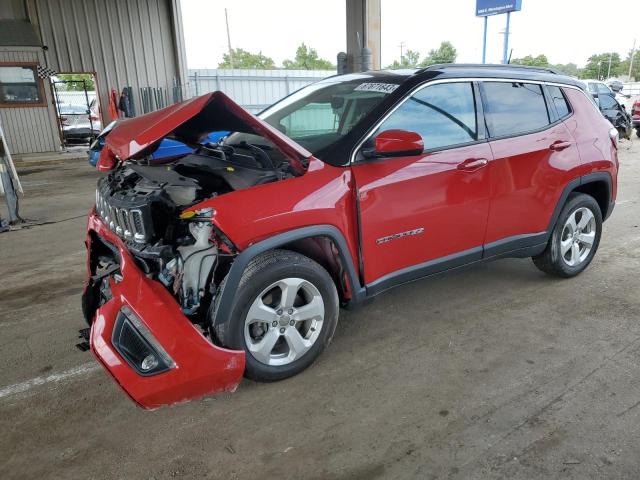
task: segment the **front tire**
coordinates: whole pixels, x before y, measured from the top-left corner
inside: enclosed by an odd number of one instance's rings
[[[585,194],[573,192],[569,197],[559,216],[546,248],[540,255],[532,257],[533,263],[542,271],[548,274],[565,278],[576,276],[584,270],[591,262],[599,245],[602,229],[602,214],[598,204],[593,197]]]
[[[249,263],[242,277],[234,299],[229,321],[216,327],[216,334],[223,345],[229,348],[245,351],[245,377],[259,381],[276,381],[295,375],[310,366],[331,341],[337,324],[339,307],[337,290],[332,279],[325,269],[313,260],[294,252],[285,250],[274,250],[258,256]]]

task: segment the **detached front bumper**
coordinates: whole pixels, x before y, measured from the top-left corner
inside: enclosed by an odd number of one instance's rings
[[[89,215],[87,242],[89,276],[93,275],[91,257],[95,241],[104,241],[117,250],[119,263],[119,275],[108,278],[112,298],[97,308],[91,327],[90,340],[91,350],[123,390],[141,407],[149,409],[182,402],[223,391],[234,391],[241,380],[244,369],[244,352],[224,349],[213,345],[185,316],[175,300],[159,282],[147,278],[139,268],[121,240],[93,212]],[[158,350],[161,357],[166,354],[170,359],[168,368],[154,374],[145,374],[132,367],[132,359],[127,360],[121,353],[124,349],[115,347],[114,331],[118,322],[116,334],[120,338],[123,312],[134,317],[145,337],[151,337],[146,347]],[[87,288],[91,287],[88,281]]]

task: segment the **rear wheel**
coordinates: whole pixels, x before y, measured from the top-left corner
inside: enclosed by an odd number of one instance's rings
[[[598,248],[602,229],[602,215],[598,204],[592,196],[579,193],[572,193],[569,198],[558,219],[546,248],[543,253],[532,258],[535,265],[545,273],[566,278],[574,276],[582,272],[589,264],[593,258]]]
[[[295,375],[311,365],[329,343],[337,326],[338,310],[338,296],[334,282],[324,268],[309,258],[291,251],[275,250],[262,255],[253,260],[245,270],[236,294],[229,322],[216,328],[217,336],[225,346],[246,351],[245,376],[254,380],[267,381],[279,380]]]

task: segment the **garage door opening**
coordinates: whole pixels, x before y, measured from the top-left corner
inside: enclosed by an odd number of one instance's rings
[[[61,73],[52,78],[52,83],[62,145],[66,148],[79,145],[84,146],[90,144],[102,129],[101,114],[99,100],[97,93],[95,77],[94,73]]]

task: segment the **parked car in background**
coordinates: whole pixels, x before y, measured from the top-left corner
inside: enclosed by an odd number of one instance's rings
[[[637,136],[640,137],[640,100],[638,100],[634,102],[632,109],[632,121],[633,127],[634,129],[635,127]]]
[[[596,105],[602,113],[605,118],[607,118],[619,133],[620,138],[630,139],[632,131],[632,126],[631,117],[624,104],[619,101],[617,97],[622,95],[622,88],[616,92],[612,90],[603,82],[595,80],[578,80],[579,84],[584,91],[590,93]]]
[[[630,139],[633,131],[631,115],[627,111],[625,107],[621,104],[612,96],[608,94],[600,94],[598,97],[598,107],[606,119],[610,121],[612,125],[616,128],[619,133],[620,138]]]
[[[608,86],[603,82],[598,80],[588,79],[579,80],[584,86],[585,90],[591,94],[596,101],[597,104],[598,100],[598,95],[609,95],[613,97],[615,96],[615,92]]]
[[[92,109],[92,106],[67,104],[58,104],[59,116],[65,143],[88,143],[100,133],[102,126],[99,115]]]
[[[156,150],[151,155],[152,161],[159,162],[180,157],[194,152],[195,148],[188,146],[182,142],[171,139],[163,139]],[[91,166],[96,166],[105,143],[106,136],[111,130],[115,126],[116,122],[111,122],[98,136],[90,146],[88,153],[88,159]],[[230,132],[213,132],[208,134],[202,143],[207,143],[216,144],[224,137]]]
[[[615,93],[618,93],[622,91],[624,86],[623,82],[619,80],[613,80],[607,83],[608,87]]]
[[[219,91],[117,124],[108,135],[97,167],[109,173],[98,181],[95,206],[88,217],[86,241],[88,253],[83,311],[90,328],[83,333],[98,359],[131,398],[146,409],[176,403],[222,391],[234,391],[243,375],[262,382],[288,378],[308,368],[329,344],[336,329],[340,307],[359,304],[395,286],[471,264],[509,257],[531,257],[536,267],[550,275],[566,278],[580,274],[591,262],[600,244],[603,222],[613,211],[617,191],[618,135],[577,81],[539,67],[455,65],[434,65],[424,69],[368,72],[330,77],[296,91],[254,117]],[[144,161],[168,134],[190,146],[214,129],[234,131],[219,144],[207,144],[180,159],[151,166]]]

